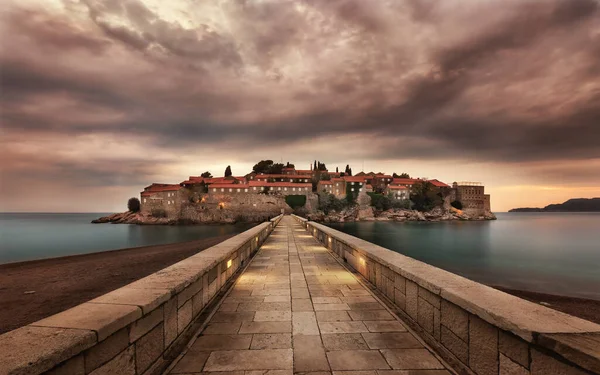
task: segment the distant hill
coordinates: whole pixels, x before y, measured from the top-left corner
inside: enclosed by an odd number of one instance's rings
[[[509,212],[600,212],[600,198],[577,198],[575,199],[570,199],[565,202],[561,204],[551,204],[543,208],[517,208],[509,210]]]

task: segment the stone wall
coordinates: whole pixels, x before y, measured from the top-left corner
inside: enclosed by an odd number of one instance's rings
[[[239,269],[244,266],[281,220],[280,215],[269,222],[262,223],[253,228],[171,266],[107,294],[57,314],[4,334],[0,336],[0,374],[51,374],[86,375],[114,374],[141,375],[160,374],[181,351],[197,329],[213,299]]]
[[[397,312],[400,316],[454,367],[464,374],[491,375],[579,375],[600,374],[600,325],[583,320],[510,295],[330,228],[301,218],[295,217],[310,233],[351,267],[358,271]]]

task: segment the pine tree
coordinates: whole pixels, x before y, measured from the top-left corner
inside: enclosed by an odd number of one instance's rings
[[[232,176],[232,173],[231,168],[232,167],[228,166],[227,167],[225,170],[224,176],[227,177]]]
[[[336,173],[339,173],[339,169],[340,168],[336,167]]]
[[[317,162],[315,159],[314,164],[313,171],[316,171],[317,169]]]

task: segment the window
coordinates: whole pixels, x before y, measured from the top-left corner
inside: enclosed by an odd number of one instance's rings
[[[232,192],[232,190],[233,189],[229,188],[229,192]]]
[[[287,187],[286,188],[285,186],[284,191],[287,191]]]
[[[238,192],[240,192],[240,189],[238,188],[235,190]]]
[[[213,192],[217,192],[217,188],[213,188]]]
[[[281,189],[281,187],[278,187],[278,191],[282,190]]]
[[[290,182],[293,182],[292,178],[291,180],[290,178]]]
[[[308,191],[308,188],[306,186],[305,191]]]
[[[295,191],[295,187],[291,190]]]
[[[246,188],[245,187],[244,192],[248,192],[248,189]]]
[[[144,198],[143,202],[146,203],[146,198]]]
[[[253,187],[253,190],[256,191],[256,187]]]

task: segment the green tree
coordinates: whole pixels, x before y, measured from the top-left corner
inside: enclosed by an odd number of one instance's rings
[[[407,173],[402,173],[399,175],[394,172],[393,174],[393,178],[410,178],[409,174]]]
[[[214,177],[212,175],[209,171],[207,171],[203,173],[202,172],[201,177],[206,178],[210,178]]]
[[[440,189],[429,182],[425,181],[414,184],[411,190],[410,199],[413,203],[416,210],[423,211],[428,211],[443,204],[443,195]]]
[[[254,165],[253,168],[253,172],[258,174],[263,173],[267,173],[269,169],[273,164],[273,160],[261,160],[261,161]]]
[[[128,210],[132,212],[139,212],[141,207],[140,199],[133,197],[129,199],[127,203]]]
[[[285,198],[286,203],[293,209],[296,209],[304,206],[306,202],[306,196],[304,195],[287,195]]]
[[[227,166],[225,170],[224,176],[227,177],[232,176],[231,166]]]

